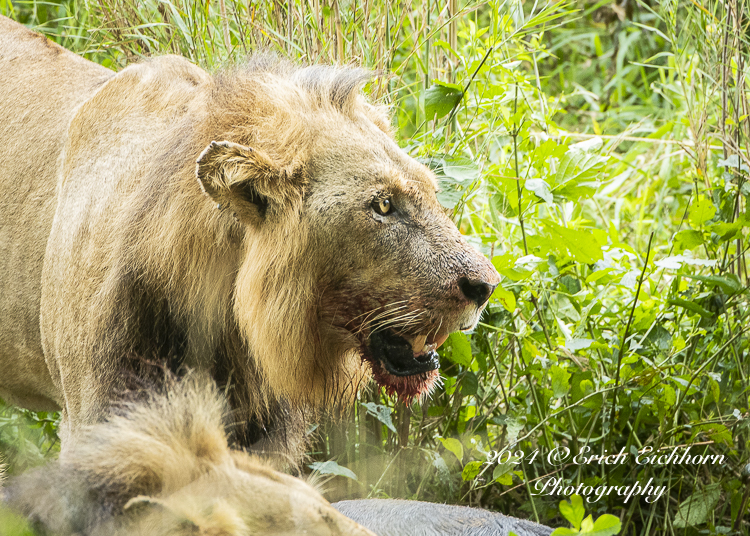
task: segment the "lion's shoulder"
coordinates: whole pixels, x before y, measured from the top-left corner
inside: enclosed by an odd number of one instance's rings
[[[152,58],[132,65],[123,70],[118,76],[121,84],[125,81],[136,82],[144,86],[155,85],[161,90],[172,91],[178,89],[193,88],[212,83],[212,77],[205,71],[181,56],[171,55],[165,55]],[[127,86],[123,85],[123,89]]]
[[[152,125],[154,120],[174,121],[176,117],[188,112],[197,113],[202,107],[200,98],[212,84],[212,77],[200,68],[183,58],[170,55],[155,58],[129,66],[110,79],[82,109],[82,114],[107,114],[97,122],[104,125],[117,121],[136,125],[141,121],[146,121]]]
[[[162,56],[129,66],[108,80],[77,112],[70,126],[65,154],[64,181],[74,176],[85,182],[84,187],[89,188],[90,177],[96,177],[101,184],[115,184],[162,153],[157,149],[172,140],[184,137],[194,123],[206,115],[206,100],[213,82],[209,74],[183,58],[176,56]],[[88,168],[99,166],[97,170]]]

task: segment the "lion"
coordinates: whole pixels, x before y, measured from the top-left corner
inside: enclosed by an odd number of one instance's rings
[[[76,441],[65,458],[12,479],[3,492],[3,503],[28,518],[33,527],[45,534],[64,536],[179,536],[184,535],[227,536],[287,536],[298,535],[335,536],[375,536],[337,511],[312,487],[301,480],[274,470],[265,462],[244,452],[229,448],[224,426],[231,426],[231,416],[225,400],[212,381],[202,374],[190,374],[180,381],[168,378],[163,389],[144,392],[139,398],[119,403],[103,422],[78,428]]]
[[[0,35],[0,179],[5,193],[0,201],[0,323],[0,397],[35,410],[62,410],[60,433],[64,457],[79,430],[100,420],[120,393],[127,391],[126,378],[144,374],[144,362],[159,362],[174,370],[205,370],[225,389],[242,425],[235,430],[232,441],[255,452],[299,461],[304,449],[306,423],[317,408],[349,404],[371,377],[389,393],[408,401],[426,396],[439,377],[437,349],[452,331],[473,329],[500,277],[490,262],[464,239],[437,198],[436,175],[397,147],[386,108],[367,102],[360,89],[372,76],[362,69],[318,66],[301,67],[263,53],[212,75],[178,56],[155,57],[115,73],[81,58],[8,19],[1,18]]]

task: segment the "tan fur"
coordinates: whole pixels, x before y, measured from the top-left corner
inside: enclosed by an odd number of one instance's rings
[[[2,188],[2,205],[0,211],[0,297],[0,362],[3,373],[0,382],[0,396],[8,401],[38,410],[60,408],[60,392],[52,380],[43,355],[39,325],[40,287],[43,260],[56,203],[55,196],[57,161],[66,137],[67,124],[78,106],[92,95],[96,88],[113,75],[111,71],[81,59],[42,36],[0,16],[0,157],[0,184]],[[50,86],[49,77],[54,71],[59,91],[53,98],[49,97]]]
[[[239,426],[234,439],[261,452],[300,459],[307,415],[318,406],[349,403],[374,370],[377,381],[406,398],[424,394],[434,379],[411,374],[390,377],[370,355],[371,334],[388,328],[404,339],[427,335],[438,344],[452,331],[474,326],[487,298],[469,298],[461,280],[483,281],[491,290],[499,279],[491,263],[466,244],[437,201],[435,176],[399,149],[391,135],[385,110],[367,103],[358,90],[369,75],[364,71],[317,66],[303,69],[264,55],[213,77],[180,57],[166,56],[128,67],[117,75],[76,57],[6,19],[0,19],[0,185],[0,243],[12,253],[0,267],[0,370],[0,395],[28,406],[63,410],[63,454],[77,428],[98,421],[131,378],[146,375],[149,361],[207,370],[228,392]],[[397,210],[386,218],[375,213],[373,205],[386,196]]]
[[[224,430],[227,408],[224,400],[205,376],[190,375],[179,382],[168,381],[164,394],[149,393],[142,400],[121,405],[106,422],[80,429],[75,446],[71,447],[67,459],[11,480],[6,491],[6,503],[52,534],[90,536],[141,535],[145,536],[172,535],[236,536],[265,535],[373,536],[369,532],[337,512],[313,488],[296,478],[277,472],[256,458],[229,448]]]

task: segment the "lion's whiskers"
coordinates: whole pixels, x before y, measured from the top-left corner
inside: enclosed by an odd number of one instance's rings
[[[392,315],[397,313],[407,307],[407,305],[402,305],[390,311],[382,311],[378,313],[378,314],[371,318],[369,316],[363,320],[362,325],[371,324],[383,318],[387,318]],[[374,313],[378,309],[376,309],[372,311],[371,310],[370,314]]]
[[[407,312],[405,313],[401,311],[407,307],[406,305],[401,305],[389,311],[382,311],[373,317],[364,320],[356,330],[356,334],[361,334],[367,328],[374,325],[378,325],[384,322],[390,321],[393,318],[399,319],[413,313]],[[400,315],[395,317],[394,315]]]
[[[370,320],[369,316],[378,311],[381,311],[375,318],[382,314],[390,314],[386,309],[400,305],[396,310],[400,310],[408,306],[404,304],[406,304],[409,300],[400,300],[398,301],[392,302],[383,306],[379,306],[358,315],[351,319],[348,323],[352,323],[364,316],[366,317],[362,323],[366,323]]]
[[[413,311],[393,318],[391,318],[379,323],[373,327],[371,334],[380,332],[392,326],[398,325],[405,328],[414,325],[419,318],[427,312],[425,311]]]

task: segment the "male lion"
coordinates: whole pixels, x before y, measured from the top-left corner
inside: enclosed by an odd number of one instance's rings
[[[366,103],[359,90],[369,75],[361,70],[317,66],[300,68],[264,55],[213,77],[179,56],[163,56],[127,68],[116,74],[77,56],[6,18],[0,19],[0,217],[0,396],[32,409],[62,409],[61,436],[64,456],[77,428],[97,422],[131,377],[144,374],[145,362],[166,363],[170,369],[205,369],[223,386],[229,386],[230,403],[245,424],[234,439],[242,445],[299,459],[304,438],[306,409],[350,401],[370,375],[389,392],[408,400],[428,393],[438,374],[437,349],[452,331],[472,328],[500,278],[488,260],[467,244],[436,199],[437,182],[429,170],[405,154],[394,141],[384,109]]]
[[[245,452],[229,449],[224,428],[228,415],[226,404],[211,381],[200,375],[191,375],[179,382],[168,380],[163,392],[148,392],[141,399],[122,404],[104,422],[78,428],[76,441],[65,458],[11,480],[0,494],[3,503],[24,514],[42,533],[60,536],[249,536],[253,535],[276,536],[375,536],[339,513],[310,486],[299,479],[277,472]]]

